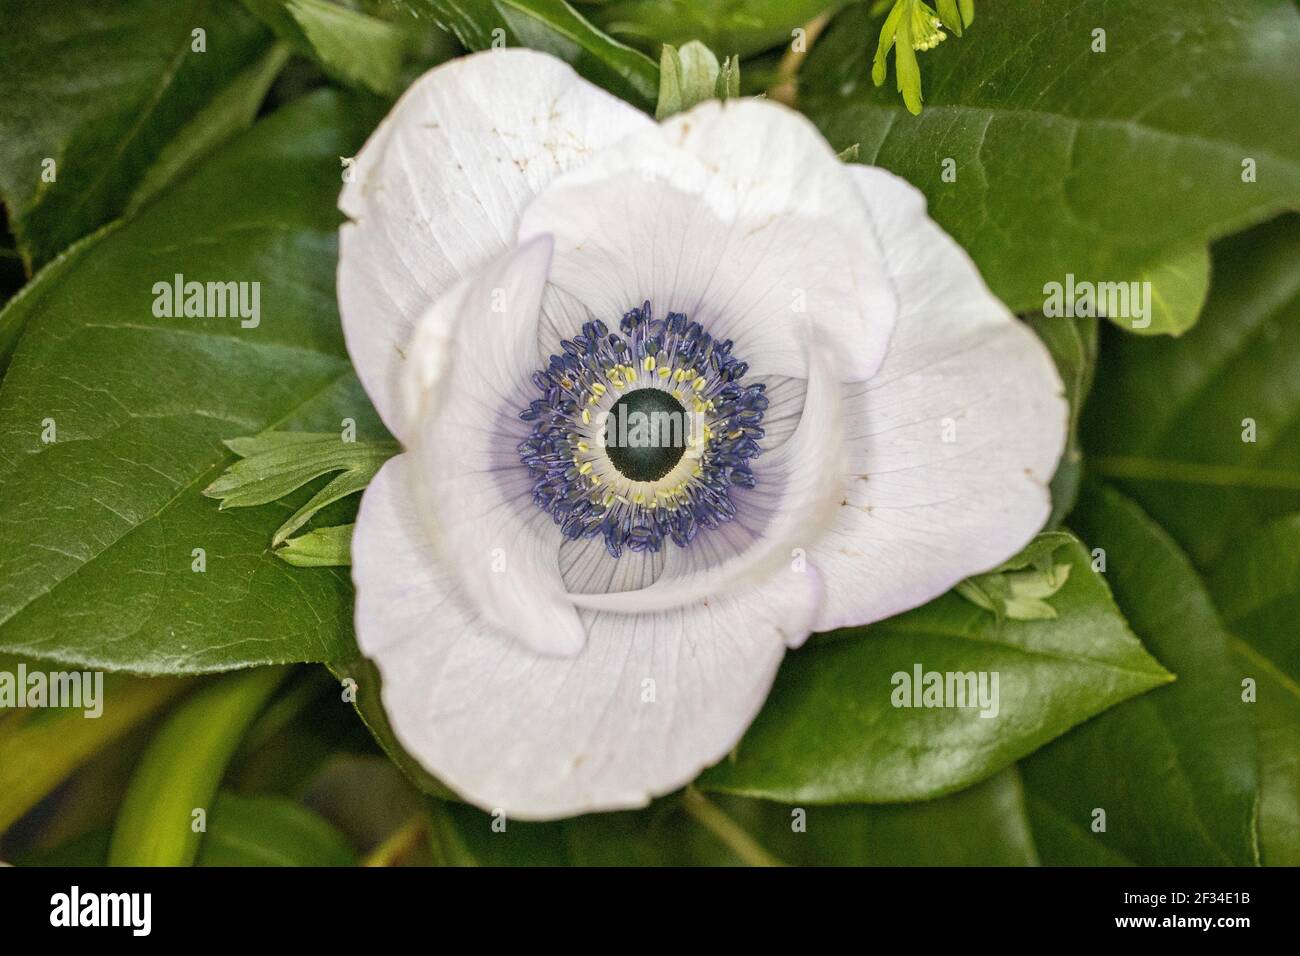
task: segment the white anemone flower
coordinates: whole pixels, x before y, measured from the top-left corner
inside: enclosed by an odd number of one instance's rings
[[[923,603],[1019,551],[1049,516],[1048,484],[1065,443],[1067,410],[1060,379],[1042,344],[986,287],[968,256],[928,217],[921,193],[884,170],[843,163],[805,117],[769,100],[709,102],[659,123],[582,79],[557,58],[520,49],[467,56],[432,70],[406,92],[357,157],[354,177],[343,189],[338,289],[346,342],[362,384],[404,452],[387,462],[363,495],[352,548],[357,643],[382,674],[382,701],[398,742],[436,777],[473,804],[527,820],[634,807],[682,786],[734,748],[764,702],[784,653],[814,632],[877,621]],[[685,413],[693,433],[639,444],[601,426],[657,412]]]

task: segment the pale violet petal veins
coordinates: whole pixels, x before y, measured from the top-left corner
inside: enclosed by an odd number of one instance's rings
[[[383,679],[382,699],[398,742],[434,775],[475,805],[518,819],[553,819],[591,811],[633,808],[680,787],[732,750],[764,702],[789,637],[809,631],[814,605],[808,593],[820,586],[814,573],[780,575],[767,585],[673,611],[630,616],[583,612],[590,638],[576,657],[542,657],[482,619],[442,563],[437,549],[424,533],[411,485],[418,480],[408,454],[388,461],[365,492],[352,545],[358,646],[377,665]]]
[[[1059,375],[1039,339],[989,291],[967,254],[926,215],[924,197],[905,181],[877,168],[850,166],[851,173],[885,242],[888,265],[900,299],[900,316],[886,360],[870,382],[844,387],[849,465],[831,527],[808,557],[825,579],[826,592],[815,630],[868,623],[902,612],[942,594],[963,578],[990,568],[1016,553],[1042,526],[1050,511],[1048,485],[1065,444],[1068,412]]]
[[[530,386],[541,300],[551,253],[550,239],[541,236],[493,259],[451,287],[424,315],[412,337],[403,376],[404,405],[411,427],[406,444],[416,479],[409,491],[416,496],[424,527],[450,576],[485,619],[542,654],[572,655],[581,648],[585,633],[576,610],[567,599],[558,564],[558,539],[550,523],[531,503],[529,475],[518,463],[517,445],[528,430],[516,413],[521,397]]]
[[[634,133],[549,184],[524,212],[519,237],[550,233],[557,240],[551,283],[597,317],[610,317],[648,299],[658,313],[683,312],[719,339],[732,339],[755,371],[804,378],[807,374],[797,332],[809,319],[842,350],[841,373],[846,381],[864,381],[881,363],[895,319],[896,302],[883,266],[883,254],[864,205],[847,170],[808,120],[778,104],[756,100],[704,103],[653,128]]]
[[[338,278],[339,305],[348,350],[361,381],[390,431],[404,441],[407,430],[397,393],[400,370],[414,324],[427,307],[463,275],[514,244],[521,209],[558,174],[588,160],[596,151],[634,131],[654,126],[650,118],[584,80],[557,58],[522,49],[500,49],[459,58],[430,70],[407,90],[347,169],[339,206],[350,221],[341,227]]]

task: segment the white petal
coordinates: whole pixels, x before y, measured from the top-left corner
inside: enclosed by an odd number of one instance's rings
[[[600,593],[626,591],[647,587],[658,579],[663,569],[665,550],[635,552],[627,550],[616,560],[609,555],[603,535],[573,540],[565,538],[560,543],[559,559],[561,575],[567,590],[571,593]]]
[[[816,574],[784,574],[763,588],[670,613],[634,616],[588,615],[590,638],[580,654],[572,658],[543,657],[496,630],[470,609],[456,583],[440,565],[439,553],[421,534],[418,511],[410,497],[410,456],[400,456],[387,463],[365,492],[353,545],[353,576],[357,586],[356,629],[359,648],[376,662],[383,679],[383,703],[399,743],[429,771],[469,801],[517,819],[549,819],[591,811],[638,807],[683,785],[734,747],[765,699],[783,652],[786,635],[809,630]]]
[[[827,583],[818,631],[883,619],[936,597],[965,577],[989,569],[1017,552],[1045,522],[1051,506],[1047,487],[1065,444],[1068,411],[1057,371],[1040,340],[989,291],[966,253],[926,215],[923,196],[906,182],[878,169],[852,166],[853,173],[882,235],[902,310],[884,365],[869,382],[845,387],[850,464],[832,529],[810,556]]]
[[[338,205],[352,221],[341,228],[338,279],[340,309],[349,352],[361,380],[391,432],[404,440],[406,429],[395,390],[403,357],[415,320],[460,277],[513,244],[522,207],[556,175],[585,161],[594,151],[635,130],[654,125],[648,117],[578,77],[569,66],[551,56],[521,49],[505,49],[458,58],[427,73],[408,89],[357,156],[352,180],[345,185]]]
[[[551,249],[549,238],[541,237],[502,254],[451,287],[423,317],[411,341],[403,378],[408,429],[407,443],[416,474],[412,493],[418,496],[427,530],[459,586],[488,620],[543,653],[576,654],[584,639],[582,624],[566,596],[558,565],[558,532],[531,499],[529,471],[519,462],[517,447],[530,430],[518,417],[531,395],[540,307]]]
[[[808,120],[773,102],[739,99],[725,104],[705,103],[650,130],[633,135],[550,184],[523,213],[520,238],[546,233],[557,238],[551,282],[609,323],[648,298],[657,316],[684,311],[717,338],[735,340],[735,353],[757,373],[807,377],[797,331],[809,316],[843,351],[842,372],[849,381],[862,381],[880,365],[893,323],[896,303],[883,269],[883,255],[862,202],[846,169]]]

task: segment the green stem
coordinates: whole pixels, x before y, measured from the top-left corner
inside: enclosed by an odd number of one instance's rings
[[[401,865],[402,861],[428,839],[428,821],[423,813],[414,816],[369,853],[361,864],[366,867],[389,867]]]
[[[746,831],[695,788],[691,787],[684,792],[683,803],[689,814],[723,843],[741,860],[749,866],[777,867],[786,865],[769,853]]]

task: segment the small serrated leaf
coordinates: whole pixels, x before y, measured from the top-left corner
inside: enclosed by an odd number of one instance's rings
[[[349,495],[363,490],[385,461],[398,451],[398,444],[390,441],[345,442],[337,433],[319,433],[268,432],[260,435],[226,440],[225,445],[242,457],[203,491],[203,495],[220,500],[222,509],[266,504],[284,497],[311,481],[330,473],[341,472],[281,524],[272,537],[272,547],[279,546],[323,508]]]

